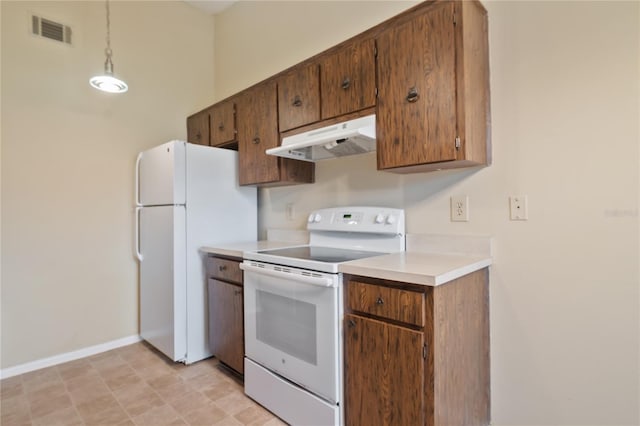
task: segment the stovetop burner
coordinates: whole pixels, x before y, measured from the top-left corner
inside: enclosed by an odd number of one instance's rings
[[[309,233],[309,244],[257,251],[244,252],[242,257],[246,260],[331,273],[338,273],[339,267],[342,263],[404,250],[405,244],[405,230],[404,211],[399,209],[380,207],[354,206],[319,209],[310,213],[307,222],[307,229]]]
[[[355,260],[386,254],[382,252],[376,252],[337,248],[329,247],[307,246],[300,247],[294,247],[259,251],[259,253],[290,258],[330,263],[338,263]]]

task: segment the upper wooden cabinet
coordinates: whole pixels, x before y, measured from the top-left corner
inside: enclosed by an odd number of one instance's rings
[[[209,109],[210,121],[210,145],[215,146],[224,146],[228,144],[232,144],[236,142],[235,104],[234,104],[233,100],[227,100],[214,105]]]
[[[370,38],[348,44],[320,57],[319,62],[295,67],[278,78],[278,100],[280,133],[299,127],[374,107],[376,103],[375,88],[375,40]]]
[[[235,116],[235,108],[234,101],[231,99],[216,104],[187,118],[187,141],[196,144],[207,145],[235,149],[237,150]]]
[[[279,130],[281,132],[315,122],[320,120],[320,91],[319,68],[317,64],[296,68],[292,71],[281,76],[278,80],[278,96]]]
[[[488,153],[489,111],[489,78],[486,10],[477,2],[444,2],[438,3],[395,25],[391,25],[377,36],[378,94],[376,126],[378,169],[398,169],[393,171],[406,172],[489,164],[490,160]]]
[[[272,80],[253,87],[242,92],[238,97],[236,103],[236,115],[239,158],[239,185],[282,185],[298,183],[312,183],[314,178],[314,164],[306,162],[285,159],[265,154],[266,149],[278,146],[280,142],[278,129],[276,81]]]
[[[192,115],[187,118],[187,141],[195,144],[206,145],[210,145],[209,126],[209,110],[204,110]]]
[[[375,106],[376,102],[375,86],[375,39],[365,39],[342,47],[322,60],[320,68],[321,84],[321,103],[322,119],[327,119]]]
[[[433,1],[424,2],[346,41],[300,63],[240,93],[188,118],[189,142],[228,147],[239,146],[240,182],[244,185],[279,185],[314,182],[314,164],[265,155],[265,150],[279,145],[281,137],[312,130],[369,114],[376,113],[377,165],[379,170],[406,173],[463,167],[487,165],[491,164],[488,35],[487,12],[479,1]]]

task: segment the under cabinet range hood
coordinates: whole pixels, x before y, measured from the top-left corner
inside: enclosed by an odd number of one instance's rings
[[[369,115],[337,124],[317,129],[283,138],[281,146],[266,150],[267,154],[311,162],[338,157],[366,153],[375,151],[376,147],[375,115]]]

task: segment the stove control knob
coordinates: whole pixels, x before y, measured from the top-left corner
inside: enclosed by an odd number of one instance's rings
[[[310,215],[309,213],[308,219],[308,223],[313,223],[314,221],[314,215],[312,212]]]
[[[381,214],[377,214],[374,220],[376,224],[379,224],[384,223],[385,219],[384,215],[380,213]]]
[[[394,224],[396,222],[396,218],[392,215],[389,215],[386,220],[386,224]]]
[[[316,222],[316,223],[321,221],[322,220],[322,216],[318,213],[317,212],[314,216],[314,222]]]

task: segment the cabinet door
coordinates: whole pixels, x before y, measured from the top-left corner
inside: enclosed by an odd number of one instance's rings
[[[210,144],[209,125],[209,114],[208,110],[205,110],[188,117],[187,120],[187,141],[195,144],[208,145]]]
[[[281,77],[278,82],[278,104],[280,132],[281,132],[315,122],[320,120],[320,103],[319,70],[317,63],[303,68],[296,67],[295,71],[287,74]]]
[[[453,3],[444,3],[431,9],[427,12],[404,24],[392,27],[380,34],[377,40],[378,57],[377,143],[378,169],[382,169],[452,160],[456,159],[455,140],[456,136],[456,87],[455,42],[453,16]]]
[[[423,357],[424,335],[420,332],[400,327],[383,322],[353,315],[346,315],[344,328],[345,342],[344,348],[345,352],[345,415],[347,425],[375,426],[380,425],[424,425],[424,369],[425,362]]]
[[[322,119],[330,118],[375,106],[376,101],[375,94],[375,43],[373,39],[369,39],[345,47],[323,60],[321,67]]]
[[[213,279],[208,279],[209,319],[209,342],[212,353],[221,361],[238,372],[243,373],[244,342],[243,321],[243,298],[242,287]]]
[[[279,180],[280,173],[278,157],[267,155],[265,150],[279,145],[276,86],[275,82],[269,82],[254,87],[243,92],[238,99],[236,105],[236,112],[239,159],[239,185],[248,185],[272,182]]]
[[[209,109],[210,113],[210,130],[211,146],[217,146],[233,142],[236,138],[235,113],[235,107],[233,101],[224,101],[214,105]]]

